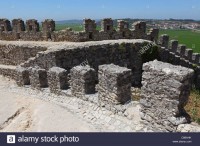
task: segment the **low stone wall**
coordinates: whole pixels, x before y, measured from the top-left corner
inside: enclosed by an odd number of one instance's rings
[[[17,68],[17,82],[19,86],[28,85],[30,80],[31,87],[41,90],[43,88],[49,87],[51,92],[60,95],[74,96],[97,104],[101,107],[104,107],[112,112],[131,119],[133,118],[131,96],[131,89],[132,71],[126,67],[122,67],[112,64],[108,65],[100,65],[98,71],[98,84],[95,83],[95,70],[88,66],[81,65],[74,67],[69,71],[62,68],[56,67],[51,68],[47,74],[46,70],[38,67],[34,68]],[[193,75],[193,70],[179,66],[175,66],[170,64],[157,61],[152,61],[144,64],[143,69],[144,70],[143,75],[141,99],[140,101],[141,105],[141,118],[145,121],[143,121],[147,126],[156,131],[175,131],[180,124],[187,123],[190,119],[184,109],[187,102],[191,87],[191,83]],[[94,89],[96,84],[96,90]]]
[[[27,46],[11,45],[0,45],[0,64],[11,65],[18,65],[28,60],[29,58],[34,57],[35,57],[38,52],[42,51],[46,51],[47,49],[47,47],[37,46]]]
[[[141,98],[140,102],[142,106],[141,111],[141,115],[144,120],[146,120],[148,125],[152,127],[158,128],[165,129],[169,131],[175,131],[178,125],[186,123],[190,120],[185,111],[184,107],[187,103],[191,88],[191,84],[193,75],[193,70],[179,66],[174,66],[170,64],[157,61],[146,63],[142,66],[144,71],[143,74],[142,83],[143,85],[141,89]]]
[[[10,41],[19,40],[20,38],[20,34],[19,34],[15,32],[10,31],[6,32],[1,32],[0,30],[0,40],[5,40]]]
[[[27,41],[42,41],[46,40],[45,35],[45,33],[39,32],[21,32],[19,35],[20,40]]]
[[[47,70],[55,66],[69,70],[76,66],[83,64],[89,65],[93,68],[98,72],[98,66],[101,65],[114,63],[112,64],[118,65],[122,67],[126,67],[132,70],[132,86],[141,86],[142,70],[142,57],[140,51],[145,44],[150,43],[150,41],[140,40],[120,40],[116,41],[111,41],[89,42],[83,43],[79,43],[67,46],[58,47],[54,47],[44,52],[38,53],[36,57],[29,60],[20,66],[27,67],[38,66]],[[97,81],[97,75],[96,78]]]
[[[4,67],[0,66],[0,75],[2,75],[9,78],[16,80],[17,76],[16,68],[6,67]]]
[[[131,74],[132,76],[131,70],[126,68],[111,64],[112,65],[103,65],[99,67],[99,74],[98,83],[95,83],[95,77],[96,73],[94,69],[87,65],[85,66],[82,65],[74,67],[70,70],[70,72],[62,68],[54,67],[47,71],[47,77],[45,70],[38,67],[32,68],[27,68],[19,67],[16,69],[17,75],[16,81],[19,86],[30,85],[33,89],[43,90],[43,88],[49,87],[51,93],[53,93],[57,95],[61,95],[77,97],[82,99],[88,101],[98,104],[98,106],[102,106],[111,111],[122,116],[126,116],[130,119],[133,119],[133,114],[130,112],[132,104],[131,102]]]
[[[88,40],[88,36],[87,33],[83,32],[76,32],[70,29],[66,29],[68,30],[56,31],[52,32],[50,35],[51,40],[55,42],[57,42],[66,41],[66,40],[70,42],[84,42]]]

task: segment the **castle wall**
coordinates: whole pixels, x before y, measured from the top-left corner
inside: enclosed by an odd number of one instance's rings
[[[20,40],[27,41],[42,41],[46,40],[44,34],[42,32],[32,31],[23,31],[25,32],[21,32],[19,35]]]
[[[25,25],[23,20],[21,19],[13,19],[12,22],[13,32],[19,33],[23,31],[25,31]]]
[[[0,66],[0,75],[2,75],[9,78],[16,80],[18,75],[16,71],[16,67],[8,67]]]
[[[194,76],[193,77],[193,82],[196,89],[200,89],[200,83],[199,85],[200,79],[200,54],[198,53],[193,53],[193,50],[189,48],[182,44],[179,44],[177,40],[170,40],[168,35],[161,35],[159,39],[159,44],[162,46],[159,55],[160,53],[160,57],[161,61],[170,63],[174,65],[180,65],[194,70],[195,72]]]
[[[10,21],[7,19],[0,19],[0,32],[7,32],[12,30]]]
[[[34,47],[30,47],[32,46],[28,47],[27,45],[27,47],[11,45],[0,45],[0,64],[13,65],[18,65],[28,60],[29,58],[34,57],[35,57],[38,52],[47,50],[47,48],[45,47],[38,47],[40,46]]]
[[[122,67],[127,67],[132,70],[133,75],[132,78],[132,82],[133,86],[140,86],[141,84],[142,66],[142,58],[140,54],[139,55],[139,50],[143,47],[145,42],[147,43],[149,41],[138,40],[126,41],[128,42],[121,40],[115,42],[109,41],[103,41],[98,43],[98,42],[94,44],[89,42],[85,44],[81,44],[81,43],[77,46],[71,46],[61,49],[52,51],[48,51],[39,53],[38,54],[35,58],[32,58],[26,62],[22,64],[21,65],[25,67],[38,66],[47,70],[55,66],[66,69],[66,70],[70,70],[74,67],[86,62],[89,65],[97,71],[98,71],[98,66],[100,65],[113,63]]]
[[[98,83],[95,84],[95,70],[89,66],[82,64],[74,67],[69,71],[62,68],[54,67],[48,71],[48,77],[46,75],[46,70],[37,67],[24,70],[23,68],[18,71],[20,79],[20,86],[29,83],[29,77],[31,87],[41,90],[49,85],[50,92],[59,95],[65,95],[72,96],[76,98],[80,98],[86,101],[90,101],[97,104],[101,107],[104,107],[112,112],[121,116],[130,116],[133,114],[125,112],[135,105],[131,105],[131,78],[132,74],[130,69],[112,64],[107,64],[99,66],[98,77]],[[143,65],[143,75],[141,99],[140,101],[141,107],[141,117],[145,125],[156,131],[166,131],[175,132],[179,124],[188,123],[190,119],[184,109],[184,107],[187,103],[190,92],[192,75],[194,71],[180,66],[174,66],[170,64],[157,61],[152,61]],[[69,82],[71,86],[67,86]],[[47,85],[47,78],[49,83]],[[28,76],[28,70],[30,75]],[[68,72],[70,72],[70,77],[68,73]],[[96,84],[96,90],[94,89]]]
[[[90,19],[84,19],[83,25],[84,27],[84,31],[80,32],[76,32],[71,30],[72,29],[68,29],[57,31],[55,31],[55,23],[56,22],[51,19],[47,19],[43,22],[42,23],[42,28],[40,31],[40,27],[38,21],[34,19],[27,20],[25,25],[24,21],[21,19],[16,19],[12,20],[12,28],[10,22],[10,21],[6,19],[0,19],[0,40],[6,40],[10,41],[13,40],[36,41],[53,41],[57,42],[64,41],[75,42],[98,41],[104,40],[125,39],[147,39],[153,41],[158,37],[158,32],[157,34],[158,29],[151,29],[149,33],[146,30],[146,23],[144,22],[138,22],[133,24],[133,30],[129,28],[129,24],[125,21],[119,20],[118,23],[118,27],[115,31],[113,21],[111,18],[107,18],[102,20],[101,25],[101,29],[99,32],[96,28],[97,26],[95,21]]]

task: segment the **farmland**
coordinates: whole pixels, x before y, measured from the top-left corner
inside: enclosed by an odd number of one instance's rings
[[[83,31],[83,25],[81,24],[56,24],[56,31],[62,30],[67,28],[71,28],[75,31]],[[100,30],[100,26],[97,26],[97,30]]]
[[[189,48],[193,49],[195,53],[200,53],[200,32],[196,32],[189,30],[160,30],[160,35],[164,34],[168,34],[170,36],[170,40],[174,39],[179,41],[179,44],[184,44]],[[81,24],[56,24],[56,29],[57,31],[62,30],[67,28],[71,28],[75,31],[83,31],[83,25]],[[100,26],[97,26],[97,30],[100,30]]]
[[[170,40],[174,39],[179,41],[179,44],[184,44],[189,48],[193,49],[195,51],[193,52],[200,53],[200,32],[196,32],[189,30],[160,30],[160,35],[163,34],[168,34],[170,36]]]

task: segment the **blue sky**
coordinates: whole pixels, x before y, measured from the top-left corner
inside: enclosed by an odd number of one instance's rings
[[[81,19],[86,18],[98,19],[111,17],[112,18],[147,18],[166,19],[170,18],[187,19],[196,19],[200,20],[200,0],[0,0],[0,18],[6,18],[10,19],[17,18],[21,18],[25,19],[34,18],[40,21],[47,18],[51,18],[55,20]]]

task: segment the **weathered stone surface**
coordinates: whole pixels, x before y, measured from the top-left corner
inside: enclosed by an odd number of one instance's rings
[[[185,50],[185,54],[184,58],[190,61],[192,60],[192,58],[193,50],[191,49],[187,49]]]
[[[98,83],[97,89],[99,94],[99,98],[100,102],[102,102],[106,104],[116,105],[119,104],[123,104],[129,101],[130,101],[131,97],[131,70],[126,68],[117,66],[113,64],[109,65],[103,65],[99,66],[98,76],[99,80],[99,85]]]
[[[2,75],[11,79],[17,80],[16,79],[17,77],[16,66],[12,66],[2,65],[0,63],[0,75]]]
[[[158,29],[152,29],[151,28],[149,32],[146,32],[146,22],[144,22],[140,21],[133,24],[133,30],[129,28],[129,24],[127,22],[123,21],[122,20],[118,21],[118,28],[119,29],[115,30],[113,20],[110,18],[106,18],[101,21],[101,31],[96,30],[96,23],[94,20],[88,19],[84,19],[84,24],[83,22],[84,29],[85,30],[80,32],[74,31],[70,28],[67,28],[63,30],[55,31],[55,23],[56,22],[51,19],[46,19],[42,24],[42,31],[39,31],[40,29],[39,23],[35,19],[31,19],[26,21],[26,32],[25,30],[25,26],[23,20],[19,19],[14,19],[12,22],[12,26],[11,28],[10,21],[6,19],[0,19],[0,25],[1,23],[0,32],[0,39],[3,40],[10,40],[8,41],[14,40],[37,41],[65,41],[76,42],[95,41],[115,39],[115,40],[122,39],[146,39],[157,42],[159,31]],[[13,31],[12,32],[12,27],[13,27]]]
[[[50,32],[55,31],[55,21],[51,19],[47,19],[43,22],[42,23],[42,31],[45,32]]]
[[[26,30],[29,32],[38,32],[39,30],[39,25],[38,21],[34,19],[29,19],[31,20],[27,20],[26,23]]]
[[[145,38],[146,28],[146,23],[142,21],[138,21],[138,22],[133,23],[133,27],[134,29],[133,34],[134,32],[133,36],[135,39],[139,39],[137,38],[144,39]]]
[[[91,94],[95,93],[95,79],[96,73],[95,75],[95,70],[90,67],[91,66],[85,65],[87,66],[77,66],[71,69],[70,72],[70,84],[72,95],[76,96],[77,97],[83,97],[83,95],[87,94]]]
[[[153,41],[157,44],[158,43],[159,29],[151,28],[148,34],[147,35],[147,39],[151,41]]]
[[[200,126],[199,125],[195,123],[190,123],[192,124],[182,124],[178,126],[177,131],[178,132],[199,132],[200,130]]]
[[[68,74],[67,70],[66,70],[62,68],[56,67],[54,67],[50,69],[47,74],[48,78],[48,84],[51,92],[54,93],[58,94],[62,91],[60,90],[65,90],[69,88],[69,83],[68,83],[69,81]]]
[[[170,51],[172,51],[174,53],[178,52],[177,51],[178,45],[178,41],[176,40],[171,40],[170,42],[170,46],[169,47]]]
[[[165,49],[168,49],[169,45],[169,36],[165,34],[163,35],[161,35],[159,40],[159,44],[163,47],[165,47]]]
[[[19,33],[23,31],[25,31],[25,25],[23,20],[21,19],[13,19],[12,22],[13,31],[17,33]]]
[[[160,62],[155,60],[151,62],[143,64],[143,71],[144,69],[142,83],[143,85],[141,91],[141,98],[140,102],[142,106],[141,111],[142,118],[148,121],[152,128],[154,124],[162,125],[166,130],[171,131],[176,131],[176,126],[180,124],[185,123],[189,120],[185,112],[184,107],[187,103],[190,92],[191,86],[192,77],[194,72],[190,69],[178,66],[174,66],[170,64]]]
[[[17,45],[21,43],[17,42],[16,43],[16,44],[5,45],[3,44],[1,45],[0,43],[0,64],[11,65],[21,65],[19,64],[23,63],[29,59],[29,58],[34,57],[36,56],[38,52],[44,51],[47,50],[47,47],[38,46],[30,45]]]
[[[12,30],[10,22],[8,19],[0,19],[0,32],[7,32]]]
[[[200,62],[200,54],[198,53],[193,53],[192,56],[192,63],[197,64],[197,66]]]
[[[21,67],[17,67],[16,69],[17,75],[16,82],[18,86],[30,85],[29,70],[25,68]]]
[[[122,37],[125,38],[130,38],[131,36],[131,31],[130,31],[128,22],[122,20],[118,20],[118,29],[121,34]]]
[[[113,20],[110,18],[105,18],[107,19],[103,19],[101,23],[101,29],[103,32],[107,32],[110,33],[111,32],[112,33],[114,29],[114,27]]]
[[[137,87],[141,86],[142,70],[142,58],[139,52],[144,44],[149,43],[151,41],[137,40],[107,40],[105,41],[90,42],[78,43],[70,43],[65,46],[54,46],[49,49],[45,52],[40,52],[36,57],[29,60],[23,65],[24,67],[39,66],[48,70],[54,66],[58,66],[65,69],[69,70],[75,66],[86,63],[94,68],[97,73],[98,71],[98,66],[104,64],[109,64],[113,63],[122,67],[126,67],[132,70],[132,86]],[[97,82],[97,76],[96,79]]]
[[[179,45],[177,49],[176,54],[183,58],[185,57],[186,46],[184,45]]]
[[[199,66],[195,68],[194,82],[195,88],[199,90],[200,90],[200,67]],[[192,66],[193,66],[193,65],[192,64]]]
[[[42,69],[38,67],[34,67],[36,68],[29,68],[30,79],[30,83],[33,88],[39,89],[48,87],[47,78],[47,73],[45,69]]]
[[[170,51],[164,47],[161,47],[160,49],[159,58],[164,62],[168,62],[170,57]]]

